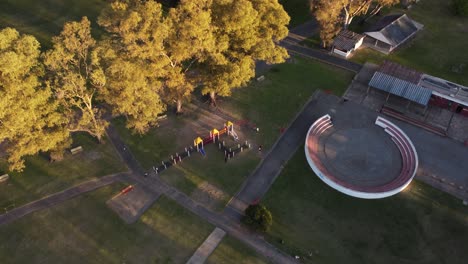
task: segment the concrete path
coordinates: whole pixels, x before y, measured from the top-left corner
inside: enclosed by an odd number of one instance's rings
[[[239,221],[243,213],[242,213],[248,205],[262,198],[271,186],[276,178],[282,170],[287,161],[292,157],[297,150],[305,141],[305,137],[312,121],[319,117],[315,111],[316,99],[319,93],[316,93],[305,105],[302,111],[298,114],[294,120],[282,135],[252,174],[248,177],[235,197],[233,197],[224,211],[225,214]]]
[[[199,247],[189,260],[188,259],[187,264],[203,264],[206,260],[212,253],[225,236],[226,232],[219,228],[215,228],[213,231],[207,238]]]
[[[131,173],[131,179],[142,186],[146,191],[155,193],[154,195],[164,194],[165,195],[193,213],[224,231],[252,248],[260,254],[275,263],[282,264],[293,263],[297,263],[292,257],[279,250],[267,242],[257,234],[249,232],[243,227],[238,219],[231,219],[208,209],[201,204],[195,201],[175,188],[167,184],[155,174],[149,171],[149,177],[143,177],[144,171],[127,147],[124,151],[124,143],[115,129],[110,125],[108,128],[108,134],[111,141],[115,146],[117,151],[130,169],[134,172],[142,172],[140,173]]]
[[[115,127],[111,124],[110,124],[107,129],[106,131],[108,136],[115,148],[120,157],[125,163],[131,172],[133,172],[142,176],[145,172],[133,155],[130,150],[125,144],[118,133],[118,132]]]
[[[113,183],[119,181],[121,181],[128,177],[128,173],[119,173],[111,175],[105,176],[85,182],[60,192],[56,193],[35,201],[12,210],[4,214],[0,215],[0,225],[4,225],[16,220],[24,216],[34,212],[40,210],[46,209],[68,200],[80,195],[97,189]]]
[[[195,201],[175,188],[166,184],[163,180],[153,174],[152,174],[147,178],[135,175],[134,180],[143,185],[150,190],[160,193],[173,200],[183,207],[205,220],[217,227],[223,229],[228,234],[244,243],[269,260],[274,263],[282,264],[297,263],[292,257],[286,254],[267,242],[258,234],[247,230],[238,220],[226,217],[226,216],[212,211],[208,209],[201,204]]]

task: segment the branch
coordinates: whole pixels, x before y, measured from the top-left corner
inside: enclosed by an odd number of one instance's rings
[[[187,72],[192,65],[196,60],[196,58],[194,58],[187,67],[184,71],[185,72]]]
[[[171,67],[175,68],[174,67],[176,66],[176,62],[175,64],[171,59],[165,52],[161,52],[161,54],[169,60]]]

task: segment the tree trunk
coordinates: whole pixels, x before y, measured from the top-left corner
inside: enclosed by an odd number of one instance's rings
[[[180,114],[182,111],[182,100],[178,99],[176,102],[176,114]]]
[[[216,106],[216,93],[213,91],[211,91],[209,92],[210,102],[212,106]]]
[[[370,13],[365,19],[364,21],[366,21],[366,22],[371,18],[377,14],[379,13],[383,6],[379,5],[377,7],[373,9]]]
[[[354,17],[350,17],[347,13],[345,17],[344,29],[348,29],[348,28]]]

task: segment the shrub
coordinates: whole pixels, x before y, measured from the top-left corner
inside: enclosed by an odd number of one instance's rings
[[[461,16],[468,16],[468,0],[452,0],[452,6],[454,11],[456,15]]]
[[[264,232],[268,231],[272,224],[272,216],[270,211],[264,206],[260,204],[257,204],[253,205],[249,205],[245,211],[245,215],[243,219],[243,222],[248,225],[255,229],[255,230]]]

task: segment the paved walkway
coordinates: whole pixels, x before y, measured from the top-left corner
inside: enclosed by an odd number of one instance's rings
[[[40,210],[46,209],[68,200],[80,195],[97,189],[113,183],[119,181],[121,181],[127,177],[129,173],[119,173],[111,175],[105,176],[85,182],[65,190],[48,196],[17,208],[10,211],[4,214],[0,215],[0,225],[4,225],[16,220],[24,216],[34,212]]]
[[[275,263],[282,264],[297,263],[292,257],[286,254],[264,240],[261,236],[256,233],[250,232],[238,221],[235,219],[229,218],[221,214],[213,212],[175,188],[166,184],[163,180],[153,174],[146,178],[141,176],[132,178],[136,181],[142,184],[147,188],[158,193],[162,193],[183,207],[205,220],[219,228],[223,229],[228,234],[244,243],[269,260]]]
[[[123,149],[123,142],[115,129],[110,125],[108,129],[108,134],[111,141],[116,147],[117,151],[133,172],[142,172],[131,174],[131,179],[141,185],[147,191],[152,192],[156,195],[163,194],[176,202],[183,207],[212,224],[223,230],[235,238],[243,242],[268,259],[276,263],[282,264],[293,263],[297,263],[293,258],[274,247],[257,234],[248,232],[241,224],[238,219],[230,219],[220,214],[213,212],[175,188],[167,184],[155,174],[151,173],[149,177],[143,177],[144,171],[131,153],[129,149]]]
[[[262,198],[271,186],[283,168],[285,164],[294,154],[297,150],[305,141],[305,137],[312,121],[319,117],[314,110],[316,103],[316,97],[318,94],[317,92],[305,105],[302,111],[298,114],[294,120],[282,135],[252,174],[248,177],[235,197],[233,197],[224,211],[225,214],[239,221],[242,215],[242,213],[248,205]]]
[[[194,254],[192,256],[187,262],[187,264],[203,264],[206,260],[212,253],[217,247],[218,245],[224,237],[226,233],[226,232],[219,228],[215,228],[212,232],[206,239],[198,248]]]
[[[118,133],[118,132],[115,127],[111,124],[110,124],[106,130],[107,134],[115,148],[120,157],[125,163],[131,172],[141,175],[143,175],[145,172],[133,155],[129,149],[125,144]]]

